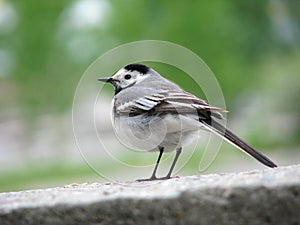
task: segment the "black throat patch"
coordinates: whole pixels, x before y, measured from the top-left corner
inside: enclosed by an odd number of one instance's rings
[[[113,84],[115,92],[115,96],[116,95],[123,90],[128,88],[134,85],[135,85],[136,82],[133,83],[124,88],[120,88],[122,87],[115,85],[117,84]]]

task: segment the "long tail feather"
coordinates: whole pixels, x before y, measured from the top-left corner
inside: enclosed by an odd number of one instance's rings
[[[246,143],[229,130],[227,129],[219,123],[213,120],[210,120],[209,123],[202,121],[210,130],[219,135],[227,141],[244,151],[256,159],[263,164],[267,166],[272,168],[277,167],[277,165],[264,155]]]

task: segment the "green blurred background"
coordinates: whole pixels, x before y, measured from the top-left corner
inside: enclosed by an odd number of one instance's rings
[[[105,182],[82,159],[76,147],[72,131],[71,114],[73,98],[77,84],[85,70],[98,56],[121,44],[134,41],[152,39],[174,42],[190,49],[201,57],[213,71],[218,80],[223,91],[229,113],[228,118],[228,125],[250,143],[263,151],[281,165],[297,164],[300,159],[300,1],[292,0],[210,1],[164,1],[126,0],[122,1],[98,0],[57,1],[45,0],[30,0],[16,1],[0,0],[0,181],[0,191],[11,191],[52,186],[80,182]],[[228,145],[224,145],[221,152],[214,163],[206,172],[222,172],[264,168]],[[181,85],[185,89],[202,97],[198,87],[189,85],[189,80],[178,80],[180,71],[165,65],[156,64],[155,69],[164,74],[175,74],[168,77]],[[199,174],[198,167],[201,150],[193,157],[180,174]],[[124,160],[150,163],[155,161],[156,155],[124,154]],[[101,169],[120,174],[123,166],[111,169],[110,162],[101,162]],[[146,170],[141,176],[148,176],[151,172]],[[133,175],[127,179],[141,178]],[[108,94],[113,91],[107,88]],[[135,167],[129,172],[134,173]],[[108,109],[102,112],[108,114]]]

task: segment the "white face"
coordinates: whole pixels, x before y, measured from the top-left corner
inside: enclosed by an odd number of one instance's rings
[[[137,71],[127,71],[126,69],[122,68],[116,74],[112,76],[113,79],[117,81],[114,85],[115,85],[120,88],[123,89],[129,86],[131,86],[143,80],[148,76]]]

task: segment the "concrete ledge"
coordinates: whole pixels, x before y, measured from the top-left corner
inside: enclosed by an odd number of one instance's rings
[[[176,178],[164,181],[146,182],[131,182],[96,184],[69,185],[64,187],[6,193],[0,193],[0,224],[47,224],[51,225],[70,224],[192,224],[210,225],[219,224],[233,225],[238,224],[243,225],[284,224],[293,225],[300,224],[300,165],[242,173],[218,174],[204,175]]]

